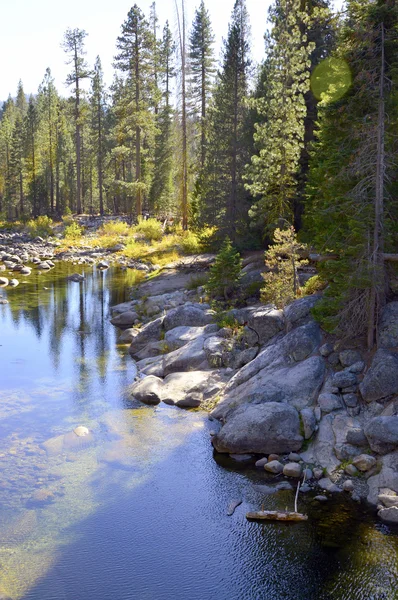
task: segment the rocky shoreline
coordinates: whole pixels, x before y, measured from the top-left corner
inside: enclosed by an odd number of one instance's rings
[[[131,390],[134,399],[154,406],[162,402],[182,408],[204,408],[214,423],[211,440],[216,452],[229,455],[236,461],[256,462],[256,467],[276,476],[296,480],[305,474],[307,480],[301,492],[318,489],[328,494],[345,491],[355,500],[365,500],[378,509],[378,515],[385,522],[398,524],[398,301],[386,304],[379,326],[377,350],[372,355],[360,348],[345,347],[322,331],[311,315],[311,309],[320,298],[316,294],[295,301],[283,311],[247,300],[248,306],[231,310],[221,318],[204,300],[204,288],[192,286],[192,277],[197,271],[206,270],[215,258],[211,255],[182,259],[178,265],[168,265],[159,276],[137,287],[135,299],[112,308],[112,323],[121,330],[119,342],[129,344],[129,353],[137,363],[138,377]],[[21,234],[3,233],[0,237],[0,271],[28,275],[32,268],[49,271],[59,259],[65,260],[69,257],[57,252],[58,240],[30,240]],[[87,256],[71,255],[68,259],[79,264],[96,264],[101,268],[109,267],[104,254],[86,249]],[[260,280],[261,256],[253,256],[245,262],[242,275],[248,283]],[[0,278],[0,286],[19,284],[8,276]],[[323,502],[326,497],[322,492],[316,499]]]
[[[372,355],[360,348],[346,348],[323,332],[311,316],[311,309],[320,298],[316,294],[295,301],[283,311],[259,304],[231,310],[224,318],[230,325],[219,322],[219,317],[203,300],[203,288],[189,291],[179,289],[149,296],[141,290],[142,297],[112,308],[112,323],[122,330],[120,342],[130,343],[129,352],[137,364],[138,379],[131,389],[132,397],[145,404],[156,405],[162,402],[185,408],[205,408],[216,425],[210,440],[217,452],[227,454],[237,461],[256,461],[256,467],[278,476],[296,480],[306,474],[306,482],[300,491],[321,490],[316,500],[325,501],[328,494],[346,492],[356,501],[365,500],[378,509],[378,517],[388,523],[398,523],[398,303],[392,302],[385,307],[380,324],[377,351]]]

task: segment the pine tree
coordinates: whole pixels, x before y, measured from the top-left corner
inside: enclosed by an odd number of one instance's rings
[[[180,175],[181,183],[181,202],[182,226],[185,231],[188,227],[188,179],[189,175],[188,170],[188,131],[187,98],[187,56],[185,0],[181,0],[181,6],[178,5],[178,0],[175,0],[176,13],[177,13],[179,48],[180,68],[180,86],[181,108],[181,171]]]
[[[131,157],[135,163],[135,174],[134,181],[131,174],[128,181],[124,180],[124,186],[128,196],[135,195],[136,201],[136,214],[138,218],[142,214],[143,204],[143,196],[148,190],[148,183],[145,179],[148,155],[148,151],[143,152],[143,140],[147,148],[151,146],[149,139],[154,137],[155,131],[154,113],[151,109],[151,102],[153,98],[153,55],[154,41],[153,34],[148,23],[139,7],[135,4],[130,10],[125,21],[122,26],[122,32],[117,41],[117,46],[119,53],[115,58],[115,64],[126,76],[124,87],[124,93],[121,99],[124,107],[127,128],[134,132],[129,142]]]
[[[202,177],[200,205],[200,219],[203,224],[216,225],[222,235],[228,234],[234,242],[243,236],[246,227],[248,204],[248,195],[245,189],[243,178],[245,165],[249,161],[247,131],[247,121],[248,111],[246,102],[248,87],[250,60],[249,53],[249,24],[245,0],[236,0],[228,33],[228,37],[224,44],[223,68],[218,77],[210,118],[208,151]]]
[[[325,0],[277,0],[270,10],[272,29],[269,39],[267,37],[266,86],[263,97],[257,98],[253,103],[261,118],[257,124],[254,137],[257,153],[253,155],[251,165],[248,171],[248,188],[258,200],[251,210],[251,216],[254,222],[261,222],[271,229],[279,224],[279,220],[291,222],[296,221],[296,226],[300,226],[302,207],[298,202],[300,176],[305,178],[303,171],[306,151],[312,137],[312,131],[316,116],[313,99],[310,89],[310,78],[311,72],[321,55],[318,48],[322,48],[323,55],[327,54],[329,30],[326,24],[331,15]],[[318,33],[323,26],[323,34]],[[315,29],[318,35],[314,35]]]
[[[75,103],[75,112],[74,116],[75,122],[76,171],[76,208],[79,214],[82,210],[82,187],[81,174],[82,170],[81,163],[81,130],[82,126],[81,121],[81,80],[89,77],[89,70],[86,62],[84,58],[85,53],[84,46],[84,40],[87,34],[84,30],[76,29],[68,29],[65,34],[64,38],[63,47],[65,51],[69,56],[67,63],[72,65],[72,71],[67,77],[67,85],[74,85]]]
[[[194,112],[199,123],[200,141],[200,148],[199,153],[201,170],[205,165],[207,129],[207,112],[212,84],[212,80],[215,72],[215,63],[213,46],[215,40],[212,28],[209,14],[205,6],[204,0],[201,0],[200,6],[196,11],[190,35],[190,50],[189,55],[190,61],[191,83],[191,94],[194,106]]]
[[[329,281],[329,285],[315,312],[325,327],[348,337],[367,335],[369,349],[373,346],[378,315],[385,300],[385,277],[384,254],[397,248],[396,224],[397,213],[394,184],[396,168],[394,159],[397,149],[395,130],[398,115],[395,89],[398,63],[398,40],[396,34],[398,22],[398,8],[393,0],[369,2],[348,2],[348,14],[338,51],[334,57],[342,72],[348,63],[352,74],[352,85],[348,93],[339,99],[339,86],[325,90],[319,125],[318,140],[313,153],[309,193],[310,209],[306,224],[313,237],[316,248],[323,253],[333,253],[338,259],[325,261],[320,267],[323,278]],[[340,77],[340,85],[344,87],[344,77]]]
[[[90,97],[91,125],[91,141],[94,154],[96,158],[97,180],[99,199],[99,211],[102,216],[104,213],[104,175],[105,145],[105,128],[106,94],[103,79],[103,75],[100,57],[97,55],[93,73]]]
[[[34,217],[38,216],[39,212],[37,192],[37,139],[37,134],[39,122],[37,107],[32,94],[29,98],[28,107],[26,117],[26,157],[28,193],[30,199],[32,212]]]
[[[227,302],[230,295],[234,290],[239,280],[240,274],[242,267],[242,261],[238,252],[235,250],[229,237],[226,237],[222,245],[214,263],[211,268],[209,278],[205,288],[212,297],[223,296]]]

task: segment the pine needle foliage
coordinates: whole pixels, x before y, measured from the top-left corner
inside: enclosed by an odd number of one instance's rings
[[[226,237],[222,245],[214,263],[211,268],[209,278],[206,287],[206,291],[210,296],[215,297],[223,296],[226,302],[237,285],[240,277],[242,262],[239,253],[235,250],[229,237]]]

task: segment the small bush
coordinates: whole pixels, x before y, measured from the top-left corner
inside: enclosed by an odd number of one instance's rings
[[[26,226],[27,230],[31,237],[35,237],[38,236],[43,237],[47,237],[52,234],[52,219],[45,215],[44,216],[40,216],[33,220],[28,221]]]
[[[131,234],[131,230],[130,226],[126,223],[121,221],[112,221],[105,223],[99,228],[98,233],[101,236],[108,236],[112,237],[123,236],[127,236]]]
[[[146,240],[151,241],[159,241],[163,236],[163,232],[162,227],[160,222],[153,218],[145,220],[139,220],[138,224],[133,228],[134,232],[142,235]]]
[[[76,240],[80,239],[83,233],[83,228],[76,223],[77,222],[73,222],[68,225],[65,228],[64,234],[64,238],[68,240]]]
[[[206,288],[207,293],[213,297],[222,296],[227,301],[229,296],[235,289],[239,280],[242,266],[242,261],[239,254],[234,248],[230,239],[226,237],[216,258],[215,262],[210,269],[210,273]]]
[[[305,295],[311,295],[319,291],[323,290],[326,286],[328,284],[318,275],[314,275],[316,276],[311,277],[305,284],[302,289],[302,293]]]
[[[184,253],[189,255],[194,254],[198,254],[202,251],[202,246],[198,236],[193,232],[191,231],[187,231],[182,234],[182,238],[180,242],[180,245]]]

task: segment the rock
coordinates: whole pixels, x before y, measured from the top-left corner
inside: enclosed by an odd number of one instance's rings
[[[352,427],[347,431],[346,438],[347,443],[356,446],[362,447],[367,445],[367,439],[363,430],[362,427]]]
[[[270,305],[262,305],[258,306],[252,306],[238,311],[234,311],[238,319],[242,324],[246,324],[258,334],[258,343],[262,345],[269,341],[273,337],[282,330],[284,325],[283,318],[283,312]]]
[[[182,306],[172,310],[164,317],[164,328],[166,332],[180,326],[199,327],[204,326],[212,322],[213,318],[212,314],[198,308],[188,305]]]
[[[263,457],[255,462],[255,467],[259,468],[263,468],[265,464],[269,463],[268,462],[268,458],[267,457]]]
[[[345,473],[351,476],[357,476],[358,474],[358,470],[353,464],[349,464],[344,468]]]
[[[351,492],[355,490],[354,485],[352,481],[350,480],[346,480],[343,484],[343,490],[347,492]]]
[[[152,342],[156,342],[160,341],[161,335],[163,328],[163,323],[164,317],[160,317],[144,326],[134,338],[129,349],[129,354],[134,358],[136,358],[137,354],[148,344]]]
[[[309,468],[305,468],[303,471],[303,475],[307,481],[313,479],[314,475],[313,476],[313,471]]]
[[[296,462],[290,462],[292,463],[287,463],[283,468],[283,475],[290,477],[298,478],[301,477],[302,472],[302,468],[301,465]]]
[[[156,405],[160,403],[162,398],[162,394],[163,382],[160,378],[149,375],[143,379],[134,384],[131,389],[131,395],[135,397],[139,401],[145,404],[150,405]]]
[[[224,418],[232,408],[244,403],[258,403],[279,402],[288,403],[300,410],[314,403],[324,379],[325,367],[323,359],[319,357],[311,357],[302,362],[289,367],[269,367],[262,370],[248,380],[243,375],[245,369],[248,375],[254,369],[259,356],[250,363],[241,369],[237,374],[243,383],[237,387],[233,387],[234,377],[229,383],[221,400],[212,414],[216,418]]]
[[[140,330],[136,328],[126,328],[121,334],[118,341],[122,343],[131,343],[133,340],[138,334]]]
[[[381,493],[398,493],[398,451],[396,451],[380,458],[379,461],[377,474],[370,476],[367,481],[369,492],[367,499],[369,503],[376,506],[378,502],[378,495]]]
[[[366,472],[373,468],[376,464],[376,459],[372,456],[365,454],[361,454],[353,459],[352,463],[356,468],[362,472]]]
[[[9,279],[5,277],[0,277],[0,287],[6,287],[9,283]]]
[[[274,460],[264,465],[264,470],[271,473],[276,474],[282,473],[284,468],[282,463],[276,460]]]
[[[326,496],[322,495],[318,495],[314,497],[314,500],[320,502],[327,502],[327,500],[328,500]]]
[[[269,403],[258,405],[248,404],[240,406],[230,413],[225,423],[219,433],[213,439],[214,446],[219,452],[250,453],[266,454],[299,450],[303,439],[299,433],[300,426],[298,413],[294,408],[284,403]]]
[[[37,266],[38,269],[43,270],[50,270],[51,268],[50,264],[46,261],[42,261],[44,262],[40,262]]]
[[[358,404],[358,397],[357,395],[353,393],[348,393],[350,394],[343,394],[343,401],[346,406],[352,408],[356,407]]]
[[[204,334],[208,332],[207,327],[200,327],[180,326],[173,329],[166,331],[164,340],[171,352],[172,351],[182,347],[189,342]],[[214,327],[212,324],[210,327]]]
[[[19,285],[19,281],[16,279],[11,279],[9,282],[9,286],[12,287],[17,287]]]
[[[333,351],[333,345],[329,343],[326,343],[320,347],[319,351],[322,357],[328,357]]]
[[[301,456],[299,454],[292,452],[288,455],[288,460],[292,462],[299,462],[301,460]]]
[[[126,329],[131,328],[134,323],[138,320],[138,314],[133,311],[127,311],[116,316],[111,319],[111,324],[122,329]]]
[[[394,524],[398,524],[398,507],[394,506],[389,508],[384,508],[378,511],[378,515],[381,520],[385,522]]]
[[[398,445],[398,416],[379,416],[374,418],[366,425],[364,430],[370,446],[373,451],[384,455],[396,449]]]
[[[340,389],[347,388],[356,384],[357,382],[357,378],[356,374],[351,372],[348,370],[344,370],[334,374],[332,378],[332,385]]]
[[[349,371],[357,374],[362,372],[363,370],[364,372],[365,366],[366,366],[364,361],[360,361],[355,363],[349,367],[348,368]]]
[[[305,408],[300,411],[301,421],[303,425],[304,433],[304,437],[306,440],[311,438],[316,429],[316,419],[314,411],[312,408]]]
[[[362,359],[361,353],[355,350],[347,349],[348,350],[344,350],[339,353],[339,360],[342,366],[345,367],[349,367],[356,363],[357,363],[363,360]]]
[[[332,367],[336,367],[340,364],[338,352],[332,352],[328,357],[328,362]]]
[[[379,502],[381,502],[385,507],[389,508],[394,506],[398,507],[398,496],[394,492],[395,495],[384,494],[380,494],[378,497]]]
[[[311,491],[312,491],[310,486],[307,484],[301,484],[300,488],[299,489],[300,493],[307,493]]]
[[[383,309],[378,327],[378,348],[393,348],[398,346],[398,301],[387,303]]]
[[[229,505],[227,512],[228,517],[229,516],[232,516],[234,513],[236,509],[242,502],[241,498],[237,500],[232,500]]]
[[[98,268],[104,270],[109,268],[109,263],[104,260],[101,260],[97,265]]]
[[[328,478],[323,478],[318,481],[319,488],[320,487],[324,490],[331,493],[337,493],[342,491],[340,487],[339,487],[335,484]]]
[[[229,340],[214,336],[216,337],[211,337],[205,340],[204,345],[204,349],[206,356],[207,360],[211,367],[216,368],[221,368],[224,366],[229,366],[226,360],[226,355],[230,346],[232,350],[232,344]]]
[[[251,454],[229,454],[230,458],[238,462],[247,462],[252,461],[253,457]]]
[[[374,357],[370,369],[365,375],[363,382],[360,385],[360,391],[363,398],[366,402],[376,401],[394,394],[398,393],[398,356],[384,349],[378,349]]]
[[[323,413],[329,413],[335,410],[339,410],[342,406],[342,402],[340,396],[334,394],[328,393],[321,393],[318,398],[318,403],[320,408]]]
[[[321,479],[323,475],[323,470],[318,468],[315,468],[313,471],[314,478],[317,480]]]
[[[254,347],[248,348],[242,351],[237,351],[237,352],[234,358],[233,365],[233,369],[240,369],[245,365],[249,363],[257,356],[258,352],[258,347]]]
[[[259,336],[257,332],[253,329],[250,327],[246,325],[243,329],[242,336],[242,341],[250,347],[256,346],[259,342]]]
[[[169,375],[163,380],[162,399],[166,404],[175,404],[179,405],[178,402],[183,401],[189,396],[195,393],[201,394],[201,398],[207,399],[218,393],[225,383],[224,374],[214,371],[192,371],[188,372],[173,373]]]
[[[174,403],[179,407],[182,408],[195,408],[199,407],[203,399],[203,395],[197,392],[193,392],[189,394],[185,397],[185,398]]]
[[[21,274],[26,276],[30,275],[32,271],[29,267],[25,266],[23,266],[20,270],[20,272]]]
[[[75,282],[83,282],[85,278],[84,279],[84,275],[77,273],[76,273],[67,277],[67,280]]]
[[[88,435],[89,435],[90,432],[88,428],[80,425],[81,426],[77,426],[73,431],[78,437],[84,437]]]
[[[320,296],[312,295],[310,296],[306,296],[294,301],[284,309],[284,316],[286,320],[289,324],[293,324],[310,315],[310,312],[315,305],[320,299]]]

